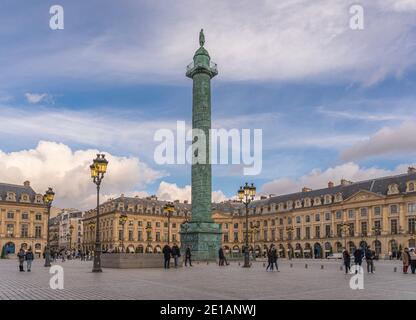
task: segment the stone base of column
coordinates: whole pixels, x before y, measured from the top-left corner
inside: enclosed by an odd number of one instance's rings
[[[188,227],[185,231],[182,225],[180,233],[181,239],[181,254],[185,255],[186,248],[189,246],[191,250],[192,257],[192,261],[214,261],[218,259],[218,252],[222,241],[222,232],[219,224],[211,222],[192,222],[188,222]]]

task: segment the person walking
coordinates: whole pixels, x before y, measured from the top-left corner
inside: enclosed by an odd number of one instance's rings
[[[348,250],[346,249],[344,249],[343,254],[343,261],[345,269],[345,274],[348,274],[350,271],[351,265],[350,267],[351,259],[350,254]]]
[[[278,272],[281,272],[278,269],[278,263],[277,265],[278,255],[277,250],[275,246],[273,244],[272,247],[272,271],[273,269],[273,264],[275,265],[277,273]]]
[[[166,244],[163,249],[162,251],[164,256],[164,267],[165,269],[169,269],[170,267],[170,260],[172,252],[172,251],[171,247],[167,244]]]
[[[415,274],[416,270],[416,255],[415,250],[413,247],[410,251],[409,256],[410,254],[410,265],[412,274]]]
[[[24,266],[25,256],[25,252],[23,248],[20,248],[20,249],[17,255],[19,263],[19,270],[20,272],[24,272]]]
[[[176,243],[175,243],[172,248],[172,256],[174,259],[174,267],[177,268],[178,266],[178,261],[180,256],[181,256],[180,252],[180,248],[178,247]]]
[[[34,255],[31,247],[29,247],[28,251],[26,253],[25,258],[27,267],[27,271],[30,272],[31,272],[31,266],[34,259]]]
[[[191,257],[191,251],[189,245],[188,245],[185,252],[185,265],[186,267],[188,262],[189,262],[189,266],[193,267],[192,266]]]
[[[272,272],[273,270],[273,264],[272,249],[272,245],[270,245],[270,247],[268,251],[267,250],[268,264],[266,268],[266,272],[267,271],[270,269]]]
[[[408,268],[410,264],[410,257],[409,250],[406,246],[406,248],[404,248],[404,252],[402,256],[403,269],[403,273],[406,274],[408,273]]]
[[[219,266],[224,266],[225,258],[224,252],[222,247],[220,247],[218,252],[219,260]]]
[[[367,272],[370,273],[374,273],[374,266],[375,252],[372,250],[371,250],[370,246],[368,246],[365,252],[365,255],[367,267]]]
[[[359,268],[361,268],[363,256],[363,251],[361,247],[358,248],[358,249],[354,251],[354,257],[355,269],[356,267],[355,273],[358,273]]]

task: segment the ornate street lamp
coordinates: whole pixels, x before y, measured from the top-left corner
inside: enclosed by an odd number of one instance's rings
[[[292,236],[294,229],[294,227],[292,226],[287,226],[286,229],[288,236],[288,255],[289,261],[292,257],[292,248],[291,244]]]
[[[249,205],[254,199],[256,192],[256,188],[252,182],[251,186],[249,186],[247,182],[246,182],[244,186],[240,186],[240,188],[237,192],[238,197],[239,201],[243,203],[245,205],[246,215],[246,223],[245,242],[244,259],[244,263],[243,267],[248,268],[250,267],[249,252],[249,248],[248,227],[248,214],[249,210],[248,209]]]
[[[45,250],[45,262],[44,266],[46,267],[50,267],[51,266],[50,255],[50,245],[49,226],[50,212],[55,193],[53,191],[51,187],[49,187],[47,191],[45,193],[43,197],[44,202],[47,206],[48,213],[47,226],[47,244]]]
[[[101,249],[99,223],[99,197],[100,185],[105,173],[106,173],[108,162],[105,158],[105,154],[97,154],[97,158],[93,159],[93,164],[90,165],[91,176],[93,180],[97,187],[97,198],[96,221],[96,237],[94,255],[94,259],[92,272],[102,272],[101,265]]]
[[[173,211],[174,213],[175,208],[174,204],[170,202],[167,202],[163,208],[163,209],[168,219],[168,244],[170,244],[170,219],[172,215]]]
[[[349,223],[347,222],[343,222],[340,224],[341,226],[342,235],[344,236],[344,247],[346,251],[347,249],[347,237],[350,231],[350,227],[351,227]]]
[[[122,231],[121,244],[121,249],[123,253],[124,251],[124,226],[127,220],[127,215],[123,214],[121,215],[120,215],[119,219],[119,223],[122,227]]]
[[[378,251],[377,253],[377,249],[376,245],[378,244],[378,236],[381,234],[382,228],[380,225],[375,225],[372,227],[372,231],[375,235],[375,244],[374,249],[376,253],[377,256],[379,253]]]
[[[91,240],[89,245],[92,249],[93,245],[93,232],[95,228],[95,221],[94,223],[91,219],[91,221],[89,221],[88,226],[91,232]]]
[[[145,229],[146,229],[147,237],[146,241],[147,239],[148,246],[146,249],[146,253],[150,253],[148,252],[148,248],[150,245],[151,247],[152,239],[152,227],[149,225],[147,225]]]

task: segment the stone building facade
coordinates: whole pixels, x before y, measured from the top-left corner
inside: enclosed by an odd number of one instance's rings
[[[323,258],[333,253],[341,252],[344,246],[352,251],[359,246],[370,246],[381,256],[390,254],[395,255],[404,247],[415,247],[416,203],[416,170],[411,168],[404,174],[356,182],[351,182],[344,179],[338,184],[329,181],[327,188],[315,190],[304,187],[301,192],[278,196],[264,197],[251,203],[249,210],[249,249],[261,255],[272,242],[277,246],[280,256],[284,257]],[[123,246],[129,251],[159,252],[167,241],[168,227],[167,218],[163,211],[164,202],[154,197],[144,199],[121,197],[103,203],[100,226],[103,251]],[[242,252],[245,240],[245,208],[238,201],[230,201],[213,205],[213,220],[221,225],[222,235],[222,245],[228,254],[238,254]],[[175,201],[176,209],[170,220],[171,232],[171,242],[180,242],[179,228],[181,223],[190,218],[190,204]],[[84,221],[84,247],[92,249],[95,238],[95,230],[88,226],[89,221],[95,221],[95,209],[85,213]],[[124,213],[128,218],[123,227],[119,219]]]
[[[31,247],[36,254],[40,255],[43,251],[46,244],[48,223],[48,216],[47,207],[43,201],[43,194],[36,193],[31,187],[29,181],[25,181],[23,185],[19,185],[0,183],[0,246],[7,254],[15,254],[22,247],[26,248]]]

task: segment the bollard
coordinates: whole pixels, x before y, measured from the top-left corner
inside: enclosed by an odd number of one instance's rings
[[[321,265],[321,270],[325,269],[324,268],[324,265]]]
[[[240,266],[240,262],[238,262],[238,266]]]
[[[291,262],[290,267],[291,268],[293,268],[293,264]]]
[[[207,260],[207,265],[209,265],[209,262]]]
[[[397,267],[394,267],[394,272],[397,272]]]
[[[199,261],[197,261],[197,264],[199,264]]]
[[[343,266],[340,266],[340,271],[343,271]]]
[[[266,267],[266,265],[267,264],[263,263],[263,267]]]
[[[305,264],[305,269],[308,269],[308,264]]]

